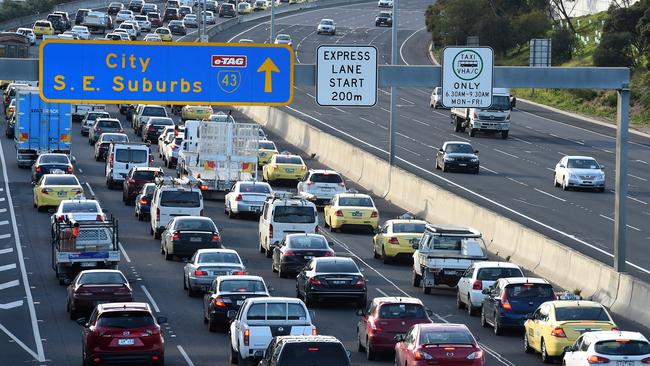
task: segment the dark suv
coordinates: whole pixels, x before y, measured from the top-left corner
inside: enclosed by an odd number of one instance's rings
[[[177,8],[169,8],[169,7],[165,9],[163,16],[163,21],[179,20],[179,13]]]
[[[142,188],[146,183],[153,183],[156,177],[164,175],[163,169],[159,167],[132,167],[123,183],[123,195],[122,200],[125,205],[130,205],[134,204],[134,200]]]
[[[219,17],[235,17],[237,16],[237,12],[235,6],[235,5],[228,3],[223,3],[220,5],[219,12]]]
[[[59,14],[49,14],[46,20],[51,22],[52,25],[55,31],[62,33],[67,30],[67,29],[63,16]]]
[[[130,10],[137,14],[138,14],[141,12],[145,2],[144,0],[131,0],[128,6],[128,10]]]
[[[278,336],[273,338],[266,350],[264,357],[259,364],[261,366],[292,366],[315,365],[325,365],[348,366],[350,365],[349,353],[338,339],[332,336]]]
[[[153,142],[157,143],[158,138],[166,126],[175,126],[174,122],[171,118],[165,117],[150,117],[144,125],[142,125],[142,129],[141,134],[143,142]]]
[[[167,322],[166,317],[155,318],[148,303],[125,302],[117,303],[98,304],[93,311],[88,321],[84,318],[77,319],[78,323],[83,326],[82,335],[82,349],[83,365],[93,364],[102,365],[113,363],[147,365],[164,365],[164,338],[159,324]]]
[[[380,12],[378,16],[377,16],[375,20],[375,24],[376,26],[380,26],[384,25],[385,26],[392,27],[392,13],[390,12]]]

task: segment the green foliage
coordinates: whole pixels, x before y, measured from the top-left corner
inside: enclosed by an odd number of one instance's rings
[[[54,7],[55,1],[49,0],[28,0],[24,2],[18,2],[10,0],[5,0],[0,7],[0,22],[28,15],[36,14],[50,11]],[[59,3],[64,1],[59,0],[55,2]]]
[[[558,28],[551,33],[552,50],[551,53],[552,61],[552,65],[559,65],[568,61],[572,58],[573,54],[573,50],[575,46],[575,38],[573,34],[569,29],[563,28]]]
[[[593,61],[595,66],[604,67],[614,67],[618,66],[629,67],[634,64],[634,60],[631,55],[629,50],[631,47],[631,37],[630,33],[624,32],[619,32],[617,33],[605,33],[599,45],[596,49],[593,55]]]
[[[533,10],[533,11],[516,15],[512,19],[512,27],[514,42],[518,45],[520,49],[528,43],[533,38],[539,38],[545,34],[547,30],[551,28],[551,20],[548,15],[540,10]]]
[[[647,64],[648,60],[648,53],[650,50],[650,0],[641,0],[629,7],[610,7],[603,29],[604,36],[594,55],[594,62],[596,66],[622,66],[639,67]],[[622,55],[612,55],[613,51]],[[618,42],[624,42],[620,44],[614,44]]]

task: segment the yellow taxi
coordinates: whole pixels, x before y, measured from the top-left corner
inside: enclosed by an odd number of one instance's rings
[[[281,154],[276,154],[271,157],[267,164],[263,166],[262,170],[263,180],[268,182],[272,182],[276,180],[298,180],[302,179],[307,170],[307,167],[302,159],[299,155],[294,155],[284,152]]]
[[[524,346],[527,353],[539,352],[544,363],[550,362],[553,357],[561,356],[564,352],[564,348],[573,344],[580,335],[586,332],[619,330],[606,309],[600,303],[582,300],[555,300],[543,303],[531,314],[527,314],[527,319],[524,325],[525,330],[524,337]],[[580,298],[570,294],[560,294],[559,298]]]
[[[173,41],[172,34],[169,28],[165,27],[158,27],[154,32],[154,34],[158,35],[161,39],[162,41],[167,42],[171,42]]]
[[[181,118],[183,121],[190,120],[204,120],[208,118],[213,112],[212,107],[208,106],[193,106],[187,105],[182,108],[181,114]]]
[[[42,38],[44,34],[45,35],[54,35],[55,33],[54,27],[52,25],[50,21],[44,20],[39,20],[34,23],[32,30],[36,37],[37,38]]]
[[[73,199],[75,196],[82,195],[84,191],[76,176],[71,174],[44,174],[33,187],[33,201],[34,207],[41,211],[45,208],[50,206],[57,207],[61,201]]]
[[[258,143],[258,163],[260,167],[268,163],[274,155],[279,153],[276,146],[273,141],[267,140],[260,140]]]
[[[369,195],[357,193],[353,191],[336,194],[329,204],[324,207],[324,223],[325,227],[329,227],[331,231],[338,230],[344,227],[367,227],[373,232],[378,228],[379,216],[378,211],[372,199]]]
[[[384,263],[388,263],[399,257],[410,258],[415,251],[413,245],[418,244],[425,230],[426,225],[426,221],[420,220],[409,214],[404,214],[395,219],[387,220],[384,225],[378,228],[377,232],[373,238],[373,254],[374,258],[380,258]]]

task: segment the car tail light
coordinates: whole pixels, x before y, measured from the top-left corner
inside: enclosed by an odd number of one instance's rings
[[[172,236],[172,240],[175,241],[181,240],[180,239],[180,233],[178,231],[174,231]]]
[[[550,335],[555,337],[562,338],[566,338],[566,335],[562,327],[556,327],[551,331]]]
[[[35,169],[35,170],[37,173],[41,173],[42,172],[42,168],[40,166],[36,166]]]
[[[11,107],[7,110],[12,113],[14,112],[14,108],[12,107]]]
[[[65,218],[65,215],[59,215],[57,219],[58,219],[59,222],[63,222]]]
[[[159,223],[160,219],[160,208],[157,208],[156,211],[156,219]]]
[[[223,308],[227,306],[228,305],[224,302],[222,297],[221,296],[217,296],[213,301],[214,306],[221,307]]]
[[[642,358],[641,363],[646,364],[650,364],[650,357],[648,357],[643,359]]]
[[[97,214],[96,217],[96,221],[104,221],[104,216],[101,214]]]
[[[471,353],[465,358],[470,360],[479,359],[483,357],[483,352],[482,350],[478,350],[476,351]]]
[[[501,299],[501,307],[506,310],[512,310],[512,307],[508,300],[506,291],[504,291],[502,296]]]
[[[587,358],[587,362],[590,364],[601,364],[608,363],[611,361],[607,358],[595,355],[592,355]]]
[[[153,132],[151,131],[156,131],[156,128],[153,126],[149,126],[148,129],[148,131]]]
[[[99,363],[103,360],[99,357],[96,357],[91,360],[95,363]]]
[[[619,331],[621,330],[617,327],[613,327],[612,329],[611,327],[611,331]]]
[[[246,274],[246,273],[247,272],[239,270],[241,271],[233,271],[231,274],[231,275],[242,276]]]
[[[195,276],[207,276],[208,274],[208,272],[204,270],[195,270],[194,273]]]
[[[358,288],[362,288],[365,287],[366,283],[364,279],[362,278],[358,278],[354,285],[354,286]]]
[[[199,216],[204,216],[204,210],[202,209],[201,208]]]
[[[317,233],[321,232],[320,231],[318,224],[317,226],[316,224],[314,232]]]
[[[43,188],[42,187],[41,192],[45,194],[50,194],[48,193],[53,192],[53,190],[49,188]]]
[[[339,183],[340,186],[345,188],[346,186],[344,182],[343,181]]]
[[[382,330],[382,328],[378,326],[378,324],[373,320],[375,319],[369,319],[368,324],[369,322],[371,333],[377,332],[381,332]]]
[[[124,129],[123,128],[119,128],[117,131],[117,132],[122,133],[124,132]]]
[[[473,112],[473,118],[475,119],[479,118],[478,117],[476,112]]]
[[[130,184],[134,184],[135,182],[136,181],[132,178],[128,178],[127,183]]]
[[[108,162],[109,166],[113,167],[111,166],[113,166],[114,158],[114,153],[111,153],[109,157],[109,164]]]
[[[371,214],[371,218],[376,218],[378,217],[378,213],[377,211],[373,211]]]
[[[153,164],[153,159],[154,161],[153,155],[149,155],[148,164],[148,165],[150,168]]]
[[[312,336],[316,336],[318,335],[317,328],[314,326],[312,326]]]
[[[305,171],[307,168],[307,167],[303,165],[302,167],[301,165],[301,171]]]
[[[243,199],[242,195],[240,194],[239,194],[235,197],[235,201],[242,201]]]
[[[152,361],[157,361],[161,358],[159,356],[155,355],[154,355],[151,357]]]
[[[269,226],[269,238],[273,238],[273,226],[271,223]]]
[[[101,128],[99,127],[95,127],[94,130],[96,132],[101,132]]]
[[[76,194],[80,194],[84,192],[83,191],[81,188],[75,188],[71,190],[72,192]]]
[[[210,240],[215,241],[220,241],[220,235],[217,233],[213,233],[212,239]]]
[[[127,289],[120,289],[116,291],[113,294],[117,296],[124,296],[131,295],[131,291],[130,291]]]
[[[313,277],[309,279],[309,284],[312,286],[322,286],[322,284],[320,280],[316,277]]]
[[[482,282],[481,280],[477,280],[473,282],[472,289],[475,290],[482,290],[483,286],[482,287]]]
[[[414,353],[414,359],[417,360],[432,360],[433,358],[431,355],[426,352],[419,350]]]
[[[399,245],[399,240],[395,237],[390,237],[388,241],[389,244]]]
[[[295,253],[294,252],[289,250],[290,251],[287,251],[283,253],[283,257],[291,257],[295,256]]]
[[[68,166],[66,170],[66,171],[68,174],[72,174],[73,172],[73,168],[70,166]]]
[[[335,212],[335,216],[339,217],[343,217],[344,216],[342,210],[338,210]]]
[[[208,188],[208,185],[200,185],[200,190],[208,190],[209,186]]]
[[[148,199],[146,197],[141,197],[143,198],[140,198],[139,202],[141,205],[145,205],[148,204]]]
[[[245,328],[243,332],[243,341],[245,346],[249,346],[249,344],[250,332],[248,328]]]
[[[324,256],[328,257],[332,257],[334,256],[334,252],[332,251],[326,251],[324,255]]]

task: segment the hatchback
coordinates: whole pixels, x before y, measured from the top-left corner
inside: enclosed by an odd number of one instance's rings
[[[573,345],[564,348],[565,351],[562,364],[568,366],[589,366],[595,364],[614,364],[622,366],[642,366],[650,364],[650,343],[641,333],[626,331],[598,331],[596,332],[588,332],[580,336]]]
[[[97,270],[86,270],[79,273],[71,284],[67,287],[67,309],[70,319],[75,320],[81,315],[86,315],[90,313],[97,304],[116,302],[132,302],[132,290],[127,280],[120,270],[101,269]]]
[[[122,200],[125,205],[130,205],[134,203],[134,199],[137,194],[146,183],[153,183],[157,177],[165,175],[162,167],[132,167],[130,170],[126,178],[123,183],[123,191]]]
[[[394,337],[397,342],[395,346],[395,365],[423,366],[428,365],[440,365],[451,366],[455,365],[472,366],[482,366],[486,364],[485,354],[468,328],[463,324],[449,324],[438,323],[434,324],[416,324],[404,335],[400,334]]]
[[[272,260],[272,271],[278,273],[279,277],[284,277],[285,275],[299,272],[310,260],[316,257],[331,257],[335,256],[335,252],[331,249],[329,244],[324,236],[319,234],[311,234],[298,233],[294,234],[288,234],[274,249]]]

